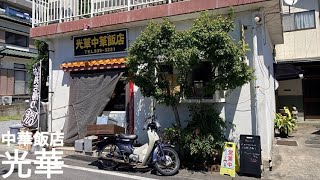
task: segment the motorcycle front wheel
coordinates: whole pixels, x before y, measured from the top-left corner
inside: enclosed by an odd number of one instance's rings
[[[160,154],[162,154],[159,150],[157,157],[158,157],[158,159],[154,166],[157,171],[161,174],[165,176],[168,176],[175,175],[178,171],[180,167],[180,160],[178,155],[176,151],[173,149],[169,147],[164,147],[163,149],[163,155]],[[164,156],[165,158],[165,160],[164,160],[160,157]]]
[[[112,170],[116,169],[119,165],[119,163],[112,160],[104,159],[102,158],[112,158],[116,152],[117,146],[116,146],[112,144],[108,144],[98,152],[98,167],[99,169],[108,170]]]

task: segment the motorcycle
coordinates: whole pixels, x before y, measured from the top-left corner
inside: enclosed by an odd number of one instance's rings
[[[149,142],[139,147],[133,147],[134,142],[138,137],[134,134],[132,135],[124,134],[108,137],[101,142],[97,143],[98,163],[98,169],[114,170],[122,164],[131,165],[129,166],[140,168],[150,167],[155,169],[161,174],[167,176],[173,175],[177,173],[180,167],[180,161],[179,157],[177,153],[173,148],[174,146],[167,144],[162,143],[157,133],[160,128],[160,124],[155,121],[154,115],[146,119],[145,124],[143,129],[147,131]]]

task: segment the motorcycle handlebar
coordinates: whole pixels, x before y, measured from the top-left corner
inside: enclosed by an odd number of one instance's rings
[[[151,119],[155,117],[155,115],[153,115],[145,119],[146,122],[148,119]]]

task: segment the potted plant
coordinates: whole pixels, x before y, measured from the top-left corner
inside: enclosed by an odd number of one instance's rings
[[[295,121],[292,117],[288,116],[285,116],[277,112],[276,117],[274,120],[274,126],[279,132],[280,133],[280,137],[284,137],[284,138],[288,137],[289,133],[290,133],[294,130],[296,126],[296,122]]]

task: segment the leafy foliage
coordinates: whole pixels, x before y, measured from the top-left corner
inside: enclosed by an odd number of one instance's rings
[[[177,127],[180,128],[180,120],[177,108],[180,99],[192,92],[193,86],[190,80],[190,74],[192,74],[193,69],[200,65],[203,61],[208,61],[211,66],[209,81],[204,90],[206,94],[213,94],[218,90],[222,90],[233,89],[250,81],[253,77],[253,72],[246,63],[242,62],[246,49],[241,48],[241,42],[238,43],[233,40],[228,33],[234,29],[233,16],[231,12],[228,16],[210,16],[207,12],[203,12],[198,19],[195,20],[193,25],[190,29],[179,31],[174,26],[167,18],[161,23],[156,23],[151,20],[146,28],[131,46],[128,51],[129,52],[127,64],[129,71],[132,75],[130,79],[139,87],[143,95],[147,97],[154,97],[158,102],[172,107],[174,111]],[[175,73],[177,80],[170,80],[167,75]]]
[[[34,76],[33,75],[33,66],[41,60],[42,60],[42,65],[41,88],[41,98],[42,100],[46,100],[48,97],[48,88],[46,85],[47,78],[49,75],[49,51],[48,46],[45,42],[37,40],[36,39],[35,44],[36,48],[38,52],[38,56],[36,58],[32,58],[30,62],[27,66],[27,71],[29,75],[30,78],[28,84],[31,94],[32,92],[32,88]]]
[[[280,134],[285,134],[286,136],[294,130],[296,126],[296,121],[290,116],[283,115],[280,113],[276,113],[276,118],[274,120],[274,127],[280,131]]]
[[[197,47],[198,51],[201,52],[198,61],[206,60],[210,62],[212,68],[208,85],[205,87],[205,91],[210,94],[211,93],[221,89],[225,90],[229,89],[233,89],[246,83],[250,81],[253,77],[253,70],[245,63],[242,60],[245,55],[246,49],[241,48],[241,42],[236,43],[228,33],[231,31],[233,31],[235,26],[233,22],[233,14],[232,12],[227,16],[213,16],[206,13],[202,13],[199,19],[195,21],[193,26],[190,30],[190,37],[192,37],[192,42],[193,46]]]
[[[143,95],[148,97],[153,96],[159,103],[163,103],[167,105],[172,105],[177,104],[180,96],[179,92],[174,93],[173,88],[170,84],[170,81],[166,77],[167,72],[164,68],[164,64],[169,69],[175,69],[179,71],[178,74],[183,74],[183,71],[189,72],[189,70],[187,54],[182,53],[184,48],[183,43],[186,42],[185,37],[181,35],[183,32],[176,31],[174,25],[166,18],[162,24],[157,24],[152,21],[150,21],[146,29],[141,34],[129,49],[128,64],[129,70],[133,75],[132,79],[136,85],[140,87]],[[186,58],[176,58],[182,56]],[[187,53],[191,53],[188,50]]]
[[[181,142],[181,132],[174,123],[173,126],[168,128],[165,128],[164,131],[164,139],[170,144],[178,144],[178,142]]]
[[[204,164],[208,165],[212,165],[214,159],[221,154],[224,143],[226,140],[224,136],[224,132],[226,127],[224,121],[215,110],[213,105],[200,103],[198,104],[194,104],[190,106],[190,112],[191,120],[188,124],[186,128],[181,131],[175,126],[165,129],[164,134],[164,139],[168,141],[172,144],[178,144],[182,150],[180,154],[191,162],[195,161],[202,166]]]
[[[192,118],[187,127],[183,132],[184,136],[183,139],[184,143],[184,147],[190,154],[203,159],[207,159],[212,157],[216,153],[220,152],[226,139],[224,138],[225,122],[214,109],[213,105],[205,104],[195,104],[190,107],[191,116]]]

